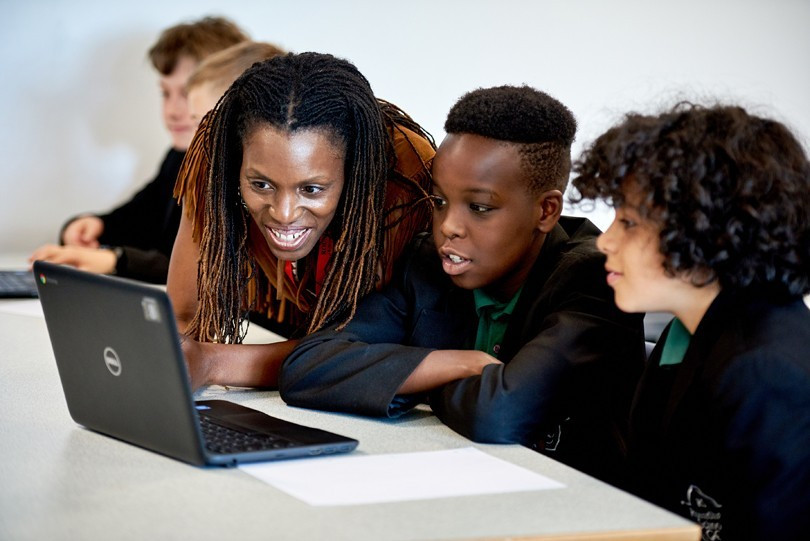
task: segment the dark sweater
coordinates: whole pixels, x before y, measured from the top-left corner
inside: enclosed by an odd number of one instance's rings
[[[179,226],[182,211],[173,195],[174,187],[185,153],[171,148],[166,155],[155,178],[145,186],[127,202],[108,213],[98,216],[104,223],[104,230],[99,239],[100,244],[123,248],[116,269],[118,275],[154,283],[166,283],[170,256]],[[72,218],[63,226],[62,231],[76,218]]]

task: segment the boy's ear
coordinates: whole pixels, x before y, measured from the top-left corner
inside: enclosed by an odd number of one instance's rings
[[[536,200],[538,208],[538,217],[537,226],[540,231],[547,234],[552,230],[557,223],[562,213],[563,201],[563,195],[561,191],[554,189],[542,193]]]

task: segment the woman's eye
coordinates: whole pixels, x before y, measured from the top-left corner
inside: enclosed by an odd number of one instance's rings
[[[249,185],[255,189],[261,191],[265,191],[270,189],[273,187],[268,182],[260,180],[252,180]]]
[[[468,207],[475,213],[481,214],[486,213],[494,209],[491,209],[493,208],[488,206],[472,203]]]
[[[308,185],[302,188],[302,191],[307,194],[316,194],[321,192],[325,189],[322,186]]]

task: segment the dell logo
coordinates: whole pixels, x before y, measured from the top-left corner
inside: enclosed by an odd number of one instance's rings
[[[110,347],[106,347],[103,352],[103,356],[105,364],[110,373],[115,376],[120,376],[122,369],[122,365],[117,353]]]

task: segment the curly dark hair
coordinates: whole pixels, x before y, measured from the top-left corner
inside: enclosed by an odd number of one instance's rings
[[[664,267],[669,276],[690,276],[694,285],[701,286],[717,281],[723,289],[757,288],[779,298],[798,296],[810,292],[810,165],[801,144],[784,125],[774,120],[753,116],[741,107],[718,105],[707,107],[681,102],[668,112],[655,116],[628,113],[623,122],[604,133],[575,161],[573,186],[580,192],[570,198],[575,204],[585,199],[601,199],[618,208],[625,204],[628,178],[641,195],[639,213],[660,226],[659,250],[664,255]]]
[[[575,137],[577,125],[574,116],[566,106],[547,94],[528,86],[506,86],[480,88],[463,95],[450,110],[443,129],[449,134],[474,134],[502,141],[518,144],[523,168],[530,182],[530,189],[536,193],[551,189],[565,191],[571,166],[570,149]]]

